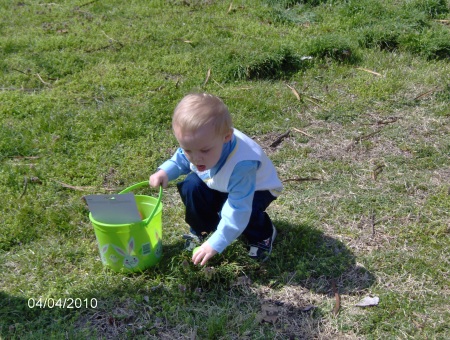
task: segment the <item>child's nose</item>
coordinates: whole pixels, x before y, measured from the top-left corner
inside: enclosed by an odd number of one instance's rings
[[[203,159],[203,158],[201,154],[202,153],[197,153],[194,155],[194,159],[195,163],[197,163]]]

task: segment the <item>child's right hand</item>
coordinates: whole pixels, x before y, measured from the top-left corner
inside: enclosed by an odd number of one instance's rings
[[[168,184],[169,181],[167,173],[163,170],[160,170],[150,176],[149,181],[149,185],[152,187],[157,187],[161,186],[164,188],[166,188]]]

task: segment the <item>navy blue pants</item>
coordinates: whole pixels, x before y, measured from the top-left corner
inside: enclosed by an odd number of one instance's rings
[[[194,172],[187,176],[185,180],[177,184],[178,190],[182,200],[186,208],[185,221],[190,226],[192,234],[201,235],[203,232],[210,233],[216,230],[221,218],[220,213],[224,204],[228,198],[228,194],[209,188]],[[265,210],[275,198],[269,191],[256,191],[253,200],[252,211],[249,222],[243,234],[250,243],[255,243],[269,238],[272,234],[272,223],[268,215]]]

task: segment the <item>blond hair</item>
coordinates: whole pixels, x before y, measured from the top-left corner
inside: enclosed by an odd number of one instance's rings
[[[227,107],[220,98],[210,94],[204,93],[197,93],[187,95],[179,102],[174,111],[172,122],[173,128],[178,128],[184,131],[194,131],[201,127],[211,123],[217,134],[221,135],[225,135],[231,131],[232,127],[232,119]]]

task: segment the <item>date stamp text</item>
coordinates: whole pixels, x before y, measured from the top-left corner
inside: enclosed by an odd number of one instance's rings
[[[66,309],[77,309],[88,308],[93,309],[97,308],[97,304],[98,302],[96,298],[44,298],[29,298],[27,303],[29,308],[31,309],[35,308],[42,309],[46,308],[51,309],[55,308]]]

